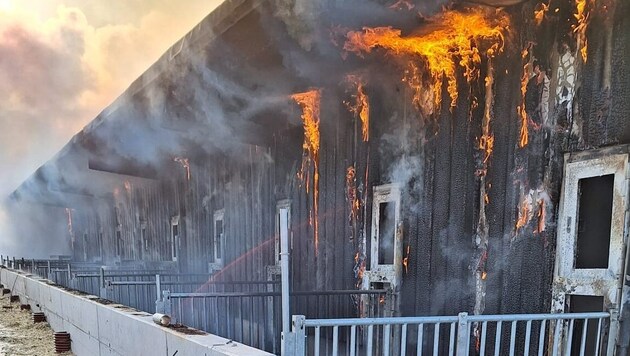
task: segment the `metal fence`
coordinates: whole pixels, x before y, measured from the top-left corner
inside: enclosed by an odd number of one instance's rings
[[[277,354],[280,350],[281,322],[281,295],[277,282],[246,282],[253,286],[262,286],[259,291],[175,293],[168,290],[163,291],[163,304],[161,312],[168,314],[178,322],[199,329]],[[291,314],[302,313],[315,317],[351,317],[359,314],[359,300],[366,297],[376,306],[380,305],[381,296],[386,294],[388,290],[372,290],[368,291],[350,290],[328,290],[324,291],[296,291],[290,293]],[[377,307],[376,313],[383,313]]]
[[[382,317],[387,314],[381,302],[386,299],[387,290],[329,290],[325,291],[294,291],[290,293],[290,313],[293,317],[293,330],[286,338],[287,355],[435,355],[561,355],[606,355],[611,346],[607,339],[610,314],[603,312],[571,314],[473,315],[462,313],[456,316],[416,317]],[[214,281],[211,274],[183,274],[160,270],[114,268],[110,269],[93,264],[77,264],[62,260],[22,260],[0,258],[2,264],[48,278],[57,284],[91,294],[147,312],[163,312],[172,316],[177,322],[277,354],[280,353],[282,302],[279,281]],[[365,318],[354,318],[359,315],[371,317]]]
[[[291,354],[300,355],[386,355],[451,355],[464,356],[471,355],[554,355],[605,355],[607,341],[605,336],[611,314],[605,312],[556,314],[472,315],[461,313],[457,316],[378,318],[336,319],[308,319],[302,315],[293,316],[293,334],[288,345]],[[342,336],[344,329],[350,337]]]
[[[88,263],[79,264],[63,261],[8,260],[9,265],[47,278],[61,286],[77,290],[147,312],[161,312],[171,315],[176,322],[277,354],[280,353],[282,303],[279,280],[261,281],[215,281],[211,274],[183,274],[160,270],[133,269],[120,267],[106,267]],[[291,313],[305,315],[310,318],[355,317],[362,314],[360,309],[361,301],[368,301],[372,306],[366,315],[383,316],[381,301],[386,294],[386,290],[359,291],[355,290],[329,290],[325,291],[295,291],[290,294]]]

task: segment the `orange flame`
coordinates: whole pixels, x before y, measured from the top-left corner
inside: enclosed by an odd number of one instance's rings
[[[537,229],[537,233],[541,233],[545,231],[546,229],[546,210],[545,201],[541,198],[538,203],[538,212],[537,216],[538,218]]]
[[[577,35],[577,41],[580,52],[585,64],[587,62],[588,42],[586,35],[586,33],[589,22],[590,13],[588,12],[587,5],[588,0],[575,0],[576,4],[576,12],[574,15],[577,20],[577,24],[573,30]],[[596,0],[592,0],[593,4]]]
[[[528,202],[527,199],[523,199],[520,205],[519,214],[516,224],[516,229],[517,231],[524,227],[530,220],[531,219],[530,214],[530,207]]]
[[[185,169],[186,173],[187,180],[190,180],[191,176],[190,171],[190,167],[189,158],[177,157],[173,159],[175,160],[174,161],[182,165],[183,168]]]
[[[298,176],[303,179],[306,177],[307,181],[307,195],[309,190],[308,177],[306,173],[311,165],[313,166],[313,209],[311,212],[310,223],[313,227],[314,231],[315,254],[318,254],[319,231],[318,216],[319,188],[319,163],[320,133],[319,129],[320,121],[320,113],[321,91],[315,89],[307,92],[294,94],[290,97],[302,108],[302,113],[301,117],[303,121],[304,132],[303,155],[302,166]]]
[[[131,190],[132,188],[130,181],[126,180],[124,182],[125,191],[126,190],[128,194],[131,194]]]
[[[528,118],[526,110],[526,103],[525,105],[526,98],[527,86],[529,79],[529,63],[526,59],[529,54],[529,49],[531,46],[530,42],[523,50],[521,56],[524,62],[522,75],[521,78],[521,104],[517,106],[517,110],[521,123],[519,145],[520,148],[524,148],[528,143],[529,139],[528,124]]]
[[[357,252],[354,257],[355,266],[354,267],[355,277],[357,278],[356,287],[356,288],[360,288],[362,284],[364,273],[366,269],[366,263],[364,257],[362,260],[361,256],[362,256],[360,252]]]
[[[492,95],[492,89],[494,82],[494,71],[491,59],[488,62],[488,72],[485,79],[486,96],[485,101],[484,116],[482,124],[482,135],[479,141],[479,149],[483,151],[484,154],[483,163],[486,164],[492,154],[494,145],[494,135],[490,132],[490,128],[493,98]]]
[[[438,15],[431,19],[433,25],[429,32],[403,36],[401,30],[390,27],[365,28],[361,31],[352,31],[347,34],[344,50],[360,55],[371,52],[376,48],[382,48],[394,55],[405,55],[417,57],[419,61],[423,63],[431,76],[431,86],[434,98],[433,105],[438,109],[441,103],[442,82],[446,79],[448,92],[451,98],[451,107],[455,107],[458,96],[456,77],[456,66],[462,67],[469,82],[473,80],[478,73],[477,66],[482,60],[476,43],[482,40],[491,41],[491,46],[488,50],[488,54],[493,54],[502,51],[505,41],[504,34],[509,26],[509,18],[502,12],[489,12],[476,8],[463,12],[448,11]],[[416,93],[420,91],[415,88]],[[425,108],[429,112],[433,111]]]
[[[405,275],[406,274],[408,273],[408,269],[410,252],[410,245],[408,245],[406,249],[406,254],[404,258],[403,259],[402,263],[404,267],[405,271]]]
[[[540,26],[544,20],[545,14],[549,9],[549,4],[540,3],[538,6],[538,10],[535,10],[534,13],[535,20],[537,25]]]
[[[347,80],[353,83],[357,88],[357,94],[353,96],[355,99],[355,103],[345,102],[347,109],[360,119],[362,128],[362,140],[366,143],[369,139],[369,130],[370,108],[369,99],[364,89],[364,84],[358,76],[352,75],[347,76]]]
[[[481,274],[481,278],[482,280],[486,280],[487,278],[487,272],[485,271],[484,270]]]
[[[357,219],[360,207],[360,203],[359,198],[357,194],[356,183],[356,169],[352,166],[348,166],[346,173],[346,188],[347,200],[349,204],[350,208],[350,222],[353,227]]]

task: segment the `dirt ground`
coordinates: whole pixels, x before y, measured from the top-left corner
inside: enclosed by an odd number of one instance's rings
[[[52,330],[47,323],[33,323],[32,318],[31,311],[25,310],[20,310],[20,303],[10,303],[8,294],[0,297],[0,356],[29,355],[45,356],[46,355],[74,355],[70,353],[56,354],[54,347],[54,338]]]

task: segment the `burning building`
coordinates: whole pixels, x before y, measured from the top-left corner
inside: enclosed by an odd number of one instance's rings
[[[280,235],[288,234],[291,247],[291,288],[296,291],[335,289],[386,289],[383,316],[525,313],[611,311],[611,349],[628,350],[630,330],[630,273],[627,254],[628,162],[630,151],[630,3],[619,0],[498,1],[442,2],[406,1],[288,1],[228,0],[179,41],[63,149],[11,195],[16,230],[34,245],[52,241],[74,260],[109,265],[158,266],[180,272],[209,273],[221,280],[268,280],[279,274]],[[350,313],[355,316],[373,316],[370,298],[361,298]],[[328,317],[338,317],[345,300],[329,307]],[[313,316],[319,307],[313,304],[300,312]]]

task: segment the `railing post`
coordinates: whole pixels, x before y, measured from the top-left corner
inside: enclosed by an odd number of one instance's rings
[[[156,277],[156,294],[157,300],[156,298],[156,303],[160,301],[161,301],[162,294],[161,287],[161,279],[160,274],[156,274],[155,279]]]
[[[176,318],[172,313],[172,305],[171,292],[168,290],[163,290],[162,293],[162,301],[156,301],[156,312],[161,313],[167,315],[171,317],[171,324],[175,324],[177,322]]]
[[[47,260],[47,279],[52,280],[53,280],[51,268],[51,261],[49,260]]]
[[[290,255],[289,248],[288,233],[281,233],[280,239],[281,251],[280,255],[281,257],[281,281],[282,325],[281,352],[283,352],[286,348],[285,342],[286,343],[288,335],[290,332],[290,306],[289,285],[290,281],[289,276],[289,261]],[[286,219],[286,217],[281,214],[281,219]],[[290,353],[286,355],[291,355]]]
[[[468,312],[463,312],[458,314],[458,320],[457,343],[457,347],[456,356],[467,356],[469,352],[470,328],[468,321]]]
[[[618,340],[617,339],[618,335],[619,323],[619,310],[615,308],[609,310],[610,316],[609,330],[608,335],[609,333],[609,338],[607,344],[607,351],[606,355],[614,355]]]
[[[70,263],[68,263],[67,266],[67,286],[65,287],[72,288],[73,288],[72,277],[72,272]]]
[[[99,275],[100,293],[100,297],[104,299],[110,299],[109,296],[109,286],[107,286],[105,278],[104,269],[102,266],[99,271]]]
[[[305,324],[305,316],[301,315],[294,315],[292,318],[292,332],[286,333],[282,332],[282,344],[283,348],[281,351],[282,356],[306,356],[306,336],[304,322]]]

